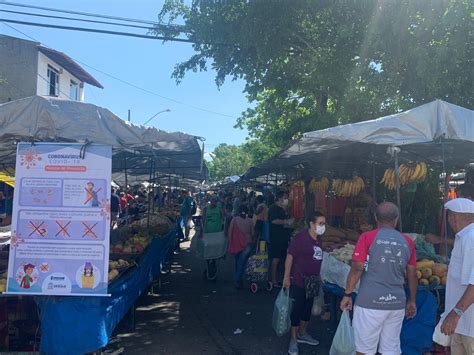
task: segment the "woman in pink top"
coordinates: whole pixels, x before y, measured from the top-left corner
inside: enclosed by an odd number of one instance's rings
[[[243,289],[243,277],[246,263],[251,254],[255,247],[255,245],[252,219],[248,217],[248,210],[247,206],[243,205],[239,207],[238,213],[239,212],[238,216],[234,217],[231,222],[229,229],[229,233],[233,232],[234,228],[238,228],[242,234],[246,236],[248,243],[245,249],[235,255],[235,263],[234,284],[237,289]]]

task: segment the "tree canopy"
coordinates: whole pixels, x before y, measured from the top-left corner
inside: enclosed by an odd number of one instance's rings
[[[469,0],[398,0],[327,0],[231,1],[195,0],[188,6],[181,0],[167,0],[160,14],[160,21],[169,23],[184,22],[187,31],[184,35],[194,42],[195,54],[186,61],[176,65],[173,75],[179,83],[188,71],[216,70],[216,85],[223,85],[227,78],[246,80],[245,91],[253,107],[246,110],[236,123],[236,127],[247,127],[251,139],[256,139],[268,146],[270,152],[283,147],[304,132],[345,123],[371,119],[414,107],[438,98],[470,108],[474,107],[474,86],[472,26],[473,18]],[[184,34],[168,31],[165,35],[176,36]],[[155,34],[163,34],[163,29],[156,27]]]

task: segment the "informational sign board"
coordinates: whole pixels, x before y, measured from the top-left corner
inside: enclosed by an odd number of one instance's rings
[[[19,143],[17,148],[16,171],[16,184],[14,194],[12,224],[12,236],[9,258],[7,288],[6,293],[14,294],[37,295],[107,296],[110,225],[111,165],[112,150],[110,146],[92,144],[88,145],[61,143]]]

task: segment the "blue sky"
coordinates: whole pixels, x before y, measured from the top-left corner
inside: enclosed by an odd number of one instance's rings
[[[233,128],[236,119],[249,105],[243,91],[244,81],[228,81],[219,90],[214,82],[215,72],[211,70],[201,73],[189,72],[179,86],[171,76],[175,64],[187,59],[194,53],[190,44],[185,43],[169,42],[164,44],[160,41],[144,39],[34,27],[16,24],[10,25],[52,48],[62,51],[76,59],[98,69],[161,95],[195,106],[232,116],[225,117],[204,112],[148,94],[123,84],[89,68],[85,67],[105,88],[103,90],[87,85],[85,91],[85,101],[107,108],[125,120],[129,108],[133,123],[143,123],[157,112],[167,109],[171,111],[159,115],[149,124],[167,131],[181,131],[207,138],[206,151],[212,151],[219,143],[238,144],[244,141],[247,133],[242,130]],[[70,10],[155,21],[164,1],[142,0],[80,0],[74,1],[60,0],[42,1],[23,0],[18,3]],[[33,22],[52,23],[86,27],[99,25],[76,22],[59,22],[58,20],[19,15],[0,13],[0,17]],[[0,33],[17,37],[26,37],[0,22]],[[5,9],[26,12],[45,13],[39,10],[2,6],[0,1],[0,7]],[[131,31],[132,29],[110,26],[107,28],[119,31]]]

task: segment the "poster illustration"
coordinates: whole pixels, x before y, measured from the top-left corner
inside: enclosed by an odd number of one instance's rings
[[[107,296],[109,249],[111,176],[111,146],[93,144],[89,145],[58,143],[19,143],[17,147],[16,174],[17,184],[14,193],[12,224],[12,241],[10,247],[7,288],[5,293],[37,295]]]

